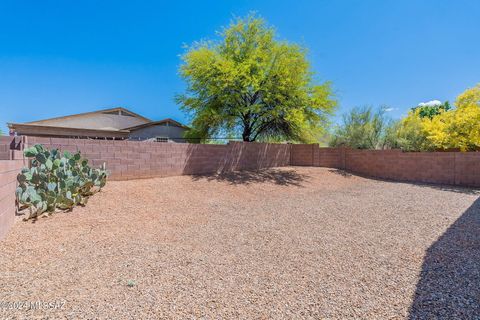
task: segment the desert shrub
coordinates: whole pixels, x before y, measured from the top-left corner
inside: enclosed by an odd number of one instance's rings
[[[396,149],[400,148],[400,146],[398,138],[398,132],[400,128],[401,124],[401,120],[391,120],[388,124],[385,129],[384,140],[384,147],[387,149]]]
[[[434,150],[433,144],[429,141],[427,132],[425,129],[424,122],[431,121],[429,117],[420,115],[421,110],[417,109],[412,109],[405,118],[401,119],[391,130],[390,139],[393,148],[399,148],[405,151],[430,151]]]
[[[370,107],[365,107],[359,108],[357,107],[344,114],[342,119],[342,123],[336,127],[330,140],[329,145],[333,147],[342,146],[358,149],[381,149],[385,148],[385,135],[386,131],[391,121],[386,117],[384,108],[380,108],[376,110]]]
[[[62,155],[57,149],[47,150],[43,145],[36,145],[24,150],[24,155],[31,159],[31,168],[23,168],[21,172],[17,177],[19,185],[16,191],[16,196],[19,209],[29,209],[30,213],[29,218],[36,217],[46,212],[51,213],[57,210],[68,210],[77,205],[85,205],[89,197],[106,185],[107,174],[104,163],[100,169],[91,168],[88,164],[88,159],[82,158],[80,152],[72,154],[66,150]]]

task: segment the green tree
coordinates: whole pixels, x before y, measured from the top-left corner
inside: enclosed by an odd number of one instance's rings
[[[184,111],[192,117],[191,129],[185,137],[206,139],[220,135],[241,135],[244,141],[274,141],[283,140],[311,142],[321,136],[336,105],[329,83],[315,83],[313,73],[306,57],[306,50],[298,45],[276,40],[274,29],[266,25],[264,20],[253,15],[243,18],[238,18],[220,33],[221,41],[203,41],[193,44],[182,57],[183,63],[180,69],[180,75],[186,81],[187,87],[186,93],[177,96],[176,100]]]
[[[371,107],[357,107],[352,109],[347,113],[343,115],[342,122],[334,131],[332,138],[329,145],[334,147],[341,146],[345,146],[357,149],[384,149],[387,145],[386,141],[387,133],[387,129],[391,126],[390,121],[385,115],[384,107],[375,110]]]
[[[398,133],[399,130],[401,126],[401,120],[390,120],[385,130],[384,144],[386,149],[396,149],[401,148],[401,146],[399,142]]]
[[[424,105],[420,105],[411,109],[414,111],[418,111],[418,115],[422,118],[427,118],[431,119],[436,116],[439,115],[444,112],[447,111],[451,110],[451,106],[449,102],[445,101],[444,103],[436,102],[439,104]]]
[[[424,128],[424,123],[431,120],[430,116],[420,115],[421,110],[417,109],[412,109],[406,117],[397,122],[394,128],[392,128],[391,140],[394,148],[399,148],[405,151],[430,151],[434,149],[432,145],[428,139],[427,134]]]

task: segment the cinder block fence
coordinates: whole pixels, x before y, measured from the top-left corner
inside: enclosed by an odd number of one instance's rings
[[[232,142],[226,145],[185,144],[127,141],[97,140],[35,137],[0,137],[0,239],[4,236],[14,221],[14,210],[16,175],[27,162],[23,157],[23,148],[37,144],[42,144],[49,148],[56,148],[73,152],[80,150],[93,166],[99,166],[105,162],[111,174],[111,179],[120,180],[181,175],[218,173],[242,170],[254,170],[271,167],[294,166],[306,166],[335,168],[366,176],[392,180],[475,187],[480,187],[480,152],[463,153],[457,152],[403,152],[399,150],[355,150],[344,148],[321,148],[316,144],[277,144]]]
[[[0,160],[0,240],[6,234],[13,224],[15,215],[15,191],[17,182],[16,178],[18,173],[25,164],[23,160]]]
[[[291,166],[314,166],[335,168],[366,176],[390,180],[452,185],[471,187],[480,187],[480,152],[403,152],[399,150],[358,150],[343,148],[321,148],[317,145],[299,145],[291,146]]]
[[[235,171],[240,170],[287,166],[290,164],[290,151],[291,145],[285,144],[252,143],[232,142],[226,145],[148,142],[111,140],[95,140],[33,137],[25,137],[24,145],[29,146],[37,144],[42,144],[49,148],[56,148],[73,152],[80,151],[95,167],[105,163],[111,174],[111,179],[122,180],[155,177]]]

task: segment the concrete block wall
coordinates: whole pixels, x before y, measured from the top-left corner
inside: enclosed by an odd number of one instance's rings
[[[445,184],[452,185],[457,184],[455,180],[456,171],[454,157],[455,159],[455,152],[402,152],[398,150],[348,150],[346,153],[346,163],[345,170],[363,175],[399,181],[409,181],[427,183]],[[478,159],[480,162],[480,153]]]
[[[232,142],[227,145],[227,151],[224,157],[224,164],[221,168],[222,171],[249,170],[254,170],[263,168],[288,166],[290,165],[291,145],[285,144],[252,143]]]
[[[472,152],[470,153],[455,153],[454,162],[455,160],[455,184],[459,185],[472,186],[480,187],[480,152]]]
[[[25,137],[25,145],[43,144],[48,148],[55,148],[72,152],[81,151],[84,156],[89,159],[92,166],[100,166],[105,162],[111,174],[111,179],[118,180],[181,175],[188,174],[204,174],[249,169],[257,169],[272,167],[286,166],[290,164],[290,145],[284,144],[251,143],[233,142],[226,145],[193,144],[179,143],[164,143],[140,141],[121,141],[34,137]]]
[[[21,150],[23,137],[1,136],[0,137],[0,160],[10,160],[14,158],[14,154],[19,152]]]
[[[401,181],[455,185],[473,187],[480,187],[480,152],[403,152],[399,150],[356,150],[345,148],[320,148],[316,145],[303,145],[292,145],[291,158],[291,165],[328,167],[346,170],[350,172],[372,177]]]
[[[319,148],[317,144],[295,144],[291,146],[291,164],[297,166],[314,166],[314,154]]]
[[[17,185],[16,178],[21,169],[26,163],[21,160],[0,160],[0,240],[4,237],[13,224],[15,215],[15,190]]]
[[[95,140],[35,137],[22,137],[24,145],[43,144],[49,148],[57,148],[74,152],[78,150],[91,161],[92,166],[99,166],[105,162],[112,178],[118,180],[191,174],[203,174],[241,170],[246,170],[293,165],[302,166],[315,166],[342,169],[362,175],[392,180],[431,183],[480,187],[480,152],[463,153],[459,152],[403,152],[399,150],[356,150],[345,148],[321,148],[316,144],[272,144],[232,142],[226,145],[183,144],[129,141]],[[18,142],[10,155],[15,159],[23,158]]]
[[[315,161],[314,166],[326,167],[342,169],[345,167],[345,156],[346,148],[316,148],[315,150],[318,155],[313,157]]]
[[[318,144],[296,144],[292,145],[291,158],[291,165],[300,166],[309,166],[328,167],[333,168],[344,169],[345,148],[326,148],[322,147],[320,148]]]

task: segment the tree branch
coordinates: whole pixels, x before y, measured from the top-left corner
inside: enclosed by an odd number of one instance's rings
[[[253,137],[252,141],[255,141],[259,134],[263,132],[271,123],[273,121],[268,121],[270,122],[266,122],[262,124],[262,125],[258,127],[257,131]]]

